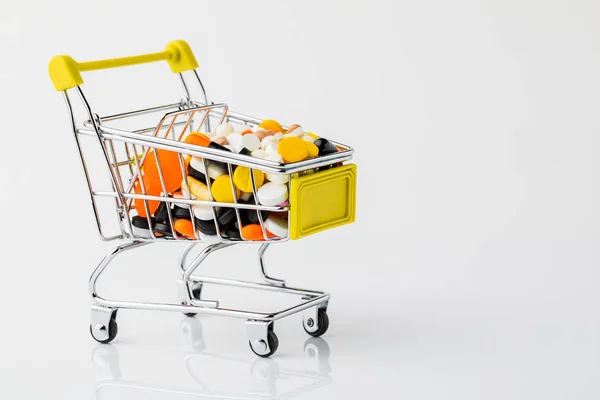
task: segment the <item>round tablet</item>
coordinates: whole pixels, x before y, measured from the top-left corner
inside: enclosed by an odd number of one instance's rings
[[[263,139],[262,140],[260,146],[262,150],[266,149],[269,144],[274,143],[278,143],[279,139],[274,136],[267,136]]]
[[[218,213],[218,221],[219,225],[224,226],[230,225],[230,224],[234,223],[237,219],[237,215],[234,208],[227,208]]]
[[[286,174],[266,173],[265,175],[267,180],[273,183],[278,184],[284,184],[288,182],[289,182],[289,176],[290,175]]]
[[[258,215],[258,211],[254,210],[243,210],[243,214],[242,214],[244,221],[242,221],[251,224],[259,224],[260,222]],[[269,211],[260,210],[262,211],[260,211],[263,222],[267,219],[269,215]]]
[[[213,220],[214,216],[213,211],[211,206],[195,205],[197,206],[193,206],[194,214],[197,219],[208,221],[209,220]],[[218,214],[218,212],[220,208],[216,206],[215,210]]]
[[[232,124],[228,123],[223,123],[219,125],[218,125],[215,131],[215,136],[227,136],[232,133],[234,132],[234,128]]]
[[[213,179],[215,179],[220,176],[227,173],[227,168],[225,164],[219,162],[206,160],[208,168],[208,176]],[[190,167],[203,174],[206,175],[206,171],[204,167],[204,163],[201,158],[196,157],[192,157],[190,161]]]
[[[216,179],[211,186],[211,190],[213,198],[218,202],[233,203],[234,199],[229,175],[221,175]],[[236,188],[236,195],[239,199],[240,194],[240,190]]]
[[[242,140],[243,136],[239,132],[235,132],[227,136],[228,144],[228,145],[233,151],[237,153],[241,150],[242,146]]]
[[[261,149],[257,149],[251,153],[251,156],[256,158],[263,159],[267,158],[268,156],[268,155],[265,151]]]
[[[313,143],[307,140],[305,144],[308,151],[308,157],[310,158],[317,157],[319,154],[319,148]]]
[[[191,214],[189,209],[186,209],[182,207],[175,207],[171,212],[172,217],[175,219],[182,219],[191,220]]]
[[[154,215],[155,220],[159,222],[165,222],[168,218],[168,212],[167,208],[169,207],[166,202],[162,201],[161,201]],[[144,221],[146,221],[146,229],[148,229],[147,225],[147,221],[144,217]]]
[[[214,220],[208,221],[196,219],[195,222],[197,229],[202,233],[204,233],[210,235],[215,235],[216,233],[216,228]]]
[[[257,196],[260,204],[267,206],[275,206],[282,203],[288,199],[288,190],[287,185],[272,182],[268,182],[261,187],[257,192]]]
[[[297,137],[284,137],[279,143],[278,152],[282,157],[285,162],[295,162],[304,160],[308,155],[308,151],[306,146],[306,142],[301,139]]]
[[[266,130],[271,130],[275,132],[282,132],[282,127],[280,123],[274,120],[264,120],[257,126]]]
[[[131,221],[133,226],[134,227],[147,230],[149,229],[148,221],[146,217],[142,217],[137,215],[133,216]],[[151,223],[154,224],[156,220],[154,220],[156,219],[151,217]]]
[[[253,192],[252,181],[250,173],[250,168],[242,166],[238,166],[235,171],[233,177],[234,183],[238,189],[244,192]],[[263,171],[257,170],[252,170],[254,179],[255,186],[258,190],[263,184],[265,175]]]
[[[270,215],[265,222],[265,229],[269,232],[277,236],[282,237],[287,237],[288,231],[288,221],[282,218],[272,215]]]
[[[251,151],[252,151],[256,150],[260,148],[261,142],[259,138],[254,134],[247,134],[242,136],[241,145],[242,147],[246,148]]]
[[[170,224],[162,223],[156,222],[158,223],[153,224],[154,231],[155,233],[159,233],[167,237],[173,237],[172,229]]]
[[[272,161],[278,162],[279,163],[283,163],[283,160],[281,156],[277,153],[268,153],[266,159]]]
[[[266,153],[270,155],[273,154],[279,154],[278,150],[279,144],[278,142],[271,142],[264,149]]]

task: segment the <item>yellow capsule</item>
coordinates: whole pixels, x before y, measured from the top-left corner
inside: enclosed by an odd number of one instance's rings
[[[187,179],[187,183],[191,194],[199,200],[208,201],[210,200],[208,189],[206,185],[198,180],[188,175]],[[185,190],[185,184],[183,180],[181,187]]]

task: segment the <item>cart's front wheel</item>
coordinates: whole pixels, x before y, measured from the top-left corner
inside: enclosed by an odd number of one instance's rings
[[[112,315],[109,321],[108,326],[94,326],[90,323],[90,332],[93,338],[97,341],[101,343],[108,343],[115,339],[117,335],[118,331],[118,326],[115,317]],[[107,329],[107,333],[103,332]]]
[[[257,355],[261,357],[269,357],[275,353],[278,347],[278,339],[274,331],[270,330],[267,333],[268,351],[266,351],[266,347],[263,340],[255,341],[256,342],[249,341],[249,345],[252,351]]]
[[[325,309],[319,308],[317,311],[317,319],[316,324],[318,328],[314,329],[315,322],[313,318],[308,318],[303,321],[303,327],[306,333],[314,337],[319,337],[326,333],[329,327],[329,320],[328,315]]]

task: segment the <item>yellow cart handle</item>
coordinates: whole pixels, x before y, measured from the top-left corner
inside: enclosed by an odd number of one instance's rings
[[[51,81],[57,91],[62,91],[70,89],[84,83],[80,73],[82,72],[127,66],[160,61],[167,61],[173,73],[179,73],[197,68],[198,64],[188,44],[182,40],[177,40],[169,43],[162,52],[118,58],[103,60],[84,62],[78,63],[68,55],[57,55],[50,60],[48,69]]]

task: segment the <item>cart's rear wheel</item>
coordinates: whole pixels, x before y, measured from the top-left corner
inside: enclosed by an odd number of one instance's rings
[[[318,329],[312,332],[308,329],[306,325],[313,326],[310,324],[315,324],[310,317],[307,321],[303,321],[303,327],[306,333],[314,337],[319,337],[326,333],[329,327],[329,320],[328,315],[325,309],[319,308],[317,312],[317,321]]]
[[[278,339],[274,331],[270,330],[267,333],[267,340],[269,351],[265,353],[263,349],[258,348],[258,344],[254,348],[251,341],[249,341],[249,345],[252,351],[257,355],[261,357],[269,357],[275,353],[278,348]],[[263,344],[264,347],[264,341]]]
[[[202,286],[202,282],[194,282],[192,285],[192,295],[193,299],[197,300],[201,300]],[[189,317],[194,317],[198,314],[196,313],[185,313],[183,314]]]
[[[114,314],[110,319],[108,326],[109,327],[104,327],[104,329],[108,329],[108,337],[105,339],[98,339],[94,334],[94,329],[92,325],[90,323],[90,333],[95,340],[101,343],[108,343],[115,339],[117,335],[118,331],[118,325],[116,321]]]

